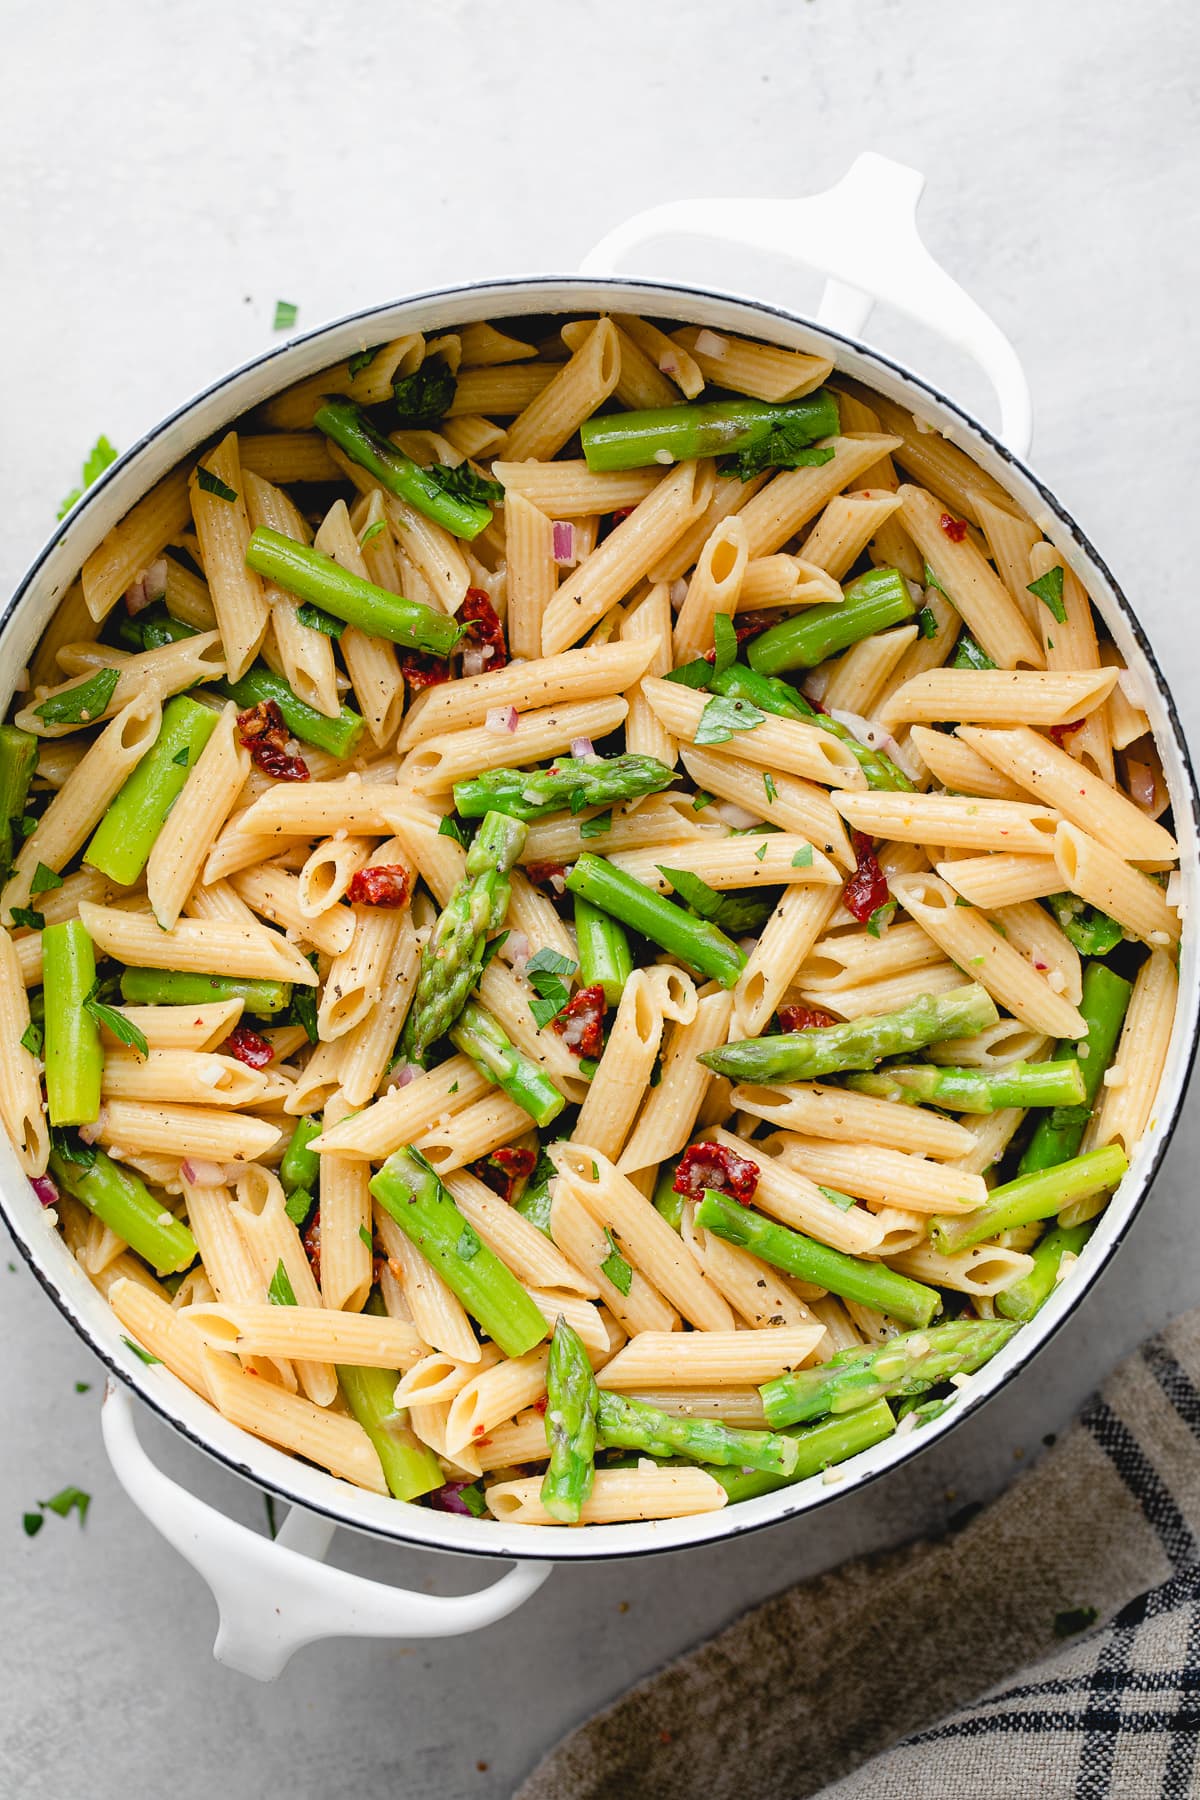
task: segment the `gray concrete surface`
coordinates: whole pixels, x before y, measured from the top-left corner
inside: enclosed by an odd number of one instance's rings
[[[584,6],[577,0],[396,0],[387,8],[296,0],[183,7],[133,0],[116,7],[9,0],[0,182],[0,312],[5,328],[0,584],[8,586],[38,546],[98,431],[123,445],[204,380],[269,343],[275,298],[298,301],[305,327],[369,301],[462,276],[571,266],[603,229],[635,208],[677,195],[802,193],[827,185],[868,146],[913,162],[931,177],[922,219],[929,244],[1010,332],[1028,366],[1039,406],[1035,463],[1092,532],[1143,614],[1192,729],[1200,720],[1191,487],[1200,447],[1192,322],[1200,258],[1195,14],[1167,0],[984,4],[927,0],[681,0]],[[517,1617],[473,1639],[397,1647],[332,1644],[303,1653],[274,1688],[257,1687],[210,1662],[213,1607],[197,1579],[143,1523],[107,1474],[97,1431],[97,1366],[25,1273],[0,1267],[0,1793],[8,1800],[135,1800],[167,1790],[178,1800],[398,1795],[407,1800],[499,1800],[560,1731],[763,1595],[849,1555],[939,1528],[957,1507],[999,1489],[1130,1345],[1198,1298],[1195,1168],[1200,1138],[1190,1119],[1116,1267],[1021,1383],[916,1465],[805,1522],[686,1556],[558,1574]],[[446,1589],[473,1581],[470,1567],[347,1540],[336,1553],[358,1571]],[[781,265],[734,264],[711,250],[642,262],[804,300],[811,289]],[[262,1499],[150,1426],[163,1462],[241,1518],[261,1523]],[[879,340],[901,346],[971,403],[984,400],[975,379],[919,334],[879,319]],[[85,1530],[53,1518],[34,1541],[21,1535],[21,1511],[71,1481],[95,1495]]]

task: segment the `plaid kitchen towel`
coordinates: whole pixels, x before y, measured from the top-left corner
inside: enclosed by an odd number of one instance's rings
[[[1197,1310],[1142,1347],[1087,1406],[1080,1420],[1038,1466],[952,1536],[850,1564],[757,1606],[713,1639],[639,1685],[556,1747],[523,1786],[516,1800],[800,1800],[920,1800],[945,1793],[957,1800],[1179,1800],[1200,1793],[1200,1322]]]

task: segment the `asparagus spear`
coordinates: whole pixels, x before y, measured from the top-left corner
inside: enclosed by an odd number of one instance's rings
[[[885,1399],[879,1400],[845,1416],[831,1417],[812,1427],[788,1434],[797,1448],[797,1464],[788,1478],[743,1468],[712,1466],[706,1471],[725,1489],[730,1503],[755,1498],[814,1475],[867,1449],[894,1433],[897,1422]]]
[[[120,980],[122,998],[130,1005],[200,1005],[232,999],[241,999],[246,1013],[256,1017],[270,1017],[284,1011],[291,1002],[291,983],[262,978],[236,978],[210,974],[129,967],[123,971]]]
[[[739,1467],[790,1477],[796,1468],[798,1453],[795,1440],[767,1431],[733,1429],[713,1420],[674,1417],[624,1394],[601,1391],[597,1423],[599,1441],[603,1446],[637,1450],[653,1457],[680,1456],[699,1463]]]
[[[936,996],[925,995],[911,1005],[892,1014],[866,1015],[831,1026],[731,1043],[700,1056],[700,1060],[713,1071],[737,1081],[755,1083],[808,1080],[840,1071],[870,1069],[884,1057],[909,1053],[942,1039],[976,1035],[1000,1017],[990,996],[976,983]]]
[[[57,1184],[90,1210],[158,1273],[179,1272],[189,1267],[199,1253],[189,1228],[165,1213],[161,1199],[154,1198],[138,1177],[110,1160],[102,1151],[88,1148],[84,1161],[75,1161],[57,1150],[51,1153],[50,1170]]]
[[[559,758],[547,768],[525,771],[514,768],[493,769],[454,784],[455,807],[463,818],[481,817],[491,810],[529,822],[569,808],[573,814],[590,805],[606,806],[660,791],[674,782],[676,773],[651,756],[625,754],[607,758]]]
[[[368,634],[389,640],[402,646],[446,658],[462,635],[462,629],[450,615],[381,588],[348,570],[320,552],[266,526],[253,530],[244,556],[248,566],[280,586]]]
[[[632,954],[627,935],[619,922],[602,912],[581,896],[575,895],[574,920],[577,943],[581,987],[601,985],[607,1006],[617,1006],[633,967]]]
[[[930,1222],[929,1236],[934,1248],[947,1254],[972,1247],[1001,1232],[1057,1215],[1072,1203],[1118,1185],[1129,1165],[1122,1147],[1113,1144],[1083,1154],[1044,1170],[1020,1176],[993,1189],[986,1203],[967,1214],[952,1216],[935,1215]]]
[[[783,436],[790,448],[799,448],[839,432],[839,413],[835,397],[824,389],[795,400],[776,404],[747,398],[593,416],[582,424],[580,436],[589,470],[616,471],[752,450],[773,435]]]
[[[696,1223],[792,1275],[873,1308],[914,1327],[927,1327],[942,1304],[939,1292],[901,1275],[879,1262],[862,1260],[820,1243],[795,1230],[774,1223],[716,1191],[707,1189],[695,1216]]]
[[[521,1356],[545,1338],[548,1322],[503,1262],[482,1242],[424,1157],[409,1147],[395,1151],[371,1180],[370,1191],[440,1274],[468,1311],[507,1356]]]
[[[799,720],[825,731],[847,745],[862,769],[869,788],[887,791],[912,791],[913,783],[887,756],[861,743],[847,725],[811,705],[803,695],[777,676],[760,674],[757,670],[735,663],[712,678],[712,690],[728,697],[745,699],[766,712]]]
[[[435,1453],[407,1426],[405,1413],[396,1411],[394,1399],[396,1372],[366,1367],[337,1365],[338,1380],[354,1418],[362,1425],[377,1452],[390,1493],[399,1500],[412,1500],[443,1485],[445,1477]],[[370,1295],[364,1311],[381,1316],[387,1312],[377,1290]]]
[[[99,1117],[103,1056],[98,1025],[85,1004],[96,980],[94,947],[86,930],[78,918],[47,926],[42,934],[45,1027],[44,1048],[49,1123],[56,1126],[92,1123]]]
[[[679,1158],[673,1157],[661,1165],[652,1198],[653,1206],[675,1231],[681,1231],[683,1213],[686,1196],[675,1188],[675,1176]]]
[[[279,1167],[279,1177],[286,1194],[301,1190],[315,1193],[320,1179],[320,1155],[309,1148],[311,1142],[321,1134],[323,1127],[321,1120],[310,1114],[298,1117]]]
[[[351,460],[368,470],[381,485],[457,537],[472,540],[492,522],[491,508],[483,502],[461,498],[446,491],[435,477],[412,460],[375,429],[356,405],[344,399],[328,398],[314,416],[313,425],[335,441]]]
[[[542,1069],[512,1044],[494,1017],[475,1001],[468,1000],[449,1032],[450,1040],[525,1110],[539,1127],[545,1127],[563,1110],[566,1100]]]
[[[746,960],[738,945],[716,926],[689,913],[600,857],[584,852],[567,875],[565,887],[678,958],[699,975],[714,979],[727,989],[735,985]]]
[[[992,1357],[1012,1335],[1017,1326],[1003,1322],[965,1318],[890,1339],[886,1343],[842,1350],[826,1364],[774,1378],[760,1387],[767,1424],[776,1429],[833,1414],[848,1413],[886,1396],[906,1396],[923,1392],[957,1373],[970,1373]]]
[[[598,1394],[595,1378],[583,1343],[561,1315],[556,1322],[550,1349],[547,1376],[546,1438],[551,1453],[539,1495],[547,1511],[562,1523],[576,1524],[594,1483],[594,1454],[596,1443]]]
[[[11,725],[0,725],[0,879],[4,878],[11,865],[14,842],[14,826],[23,816],[30,784],[38,760],[38,740],[34,735]]]
[[[1076,896],[1065,892],[1049,896],[1048,903],[1061,929],[1075,948],[1085,957],[1104,957],[1124,939],[1123,927],[1100,909],[1085,904]]]
[[[1000,1069],[924,1065],[904,1066],[890,1065],[882,1071],[847,1075],[844,1085],[861,1093],[915,1105],[926,1103],[952,1111],[984,1115],[1007,1107],[1075,1107],[1085,1099],[1084,1076],[1076,1060],[1056,1060],[1038,1064],[1015,1063]]]
[[[417,986],[405,1026],[402,1050],[409,1061],[422,1063],[429,1047],[451,1027],[475,984],[481,971],[488,933],[502,926],[511,892],[510,873],[524,844],[527,829],[522,823],[495,811],[488,813],[467,855],[465,875],[437,920],[422,951]]]
[[[164,822],[217,723],[218,713],[183,696],[174,697],[163,710],[160,731],[153,747],[136,766],[104,814],[84,854],[83,861],[124,885],[132,885],[140,876]]]
[[[910,618],[917,609],[904,579],[896,569],[882,568],[867,572],[845,587],[843,602],[809,607],[768,630],[749,645],[747,655],[752,669],[771,676],[789,669],[812,667],[870,635]]]
[[[1063,1259],[1067,1254],[1078,1255],[1095,1228],[1095,1219],[1070,1227],[1056,1226],[1047,1231],[1031,1252],[1033,1267],[1025,1277],[995,1296],[995,1309],[1005,1317],[1023,1323],[1032,1318],[1054,1289]]]
[[[1018,1166],[1018,1174],[1026,1175],[1065,1161],[1076,1155],[1105,1071],[1114,1053],[1132,990],[1131,983],[1109,970],[1103,963],[1092,962],[1085,969],[1079,1010],[1089,1026],[1087,1036],[1076,1043],[1065,1042],[1056,1049],[1055,1059],[1075,1058],[1082,1073],[1085,1088],[1082,1104],[1064,1111],[1053,1110],[1040,1120]]]

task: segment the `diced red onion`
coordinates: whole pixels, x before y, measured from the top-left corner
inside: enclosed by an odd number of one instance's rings
[[[41,1175],[31,1178],[31,1185],[39,1201],[44,1208],[54,1205],[59,1200],[59,1192],[52,1179],[45,1175]]]
[[[523,969],[531,954],[531,947],[527,934],[516,930],[510,930],[503,946],[503,955],[515,970]]]
[[[679,375],[679,364],[674,354],[665,352],[659,357],[658,366],[663,374],[673,379]]]
[[[587,737],[577,737],[571,741],[570,750],[571,757],[575,759],[584,759],[594,757],[596,753],[591,739]]]
[[[716,360],[724,359],[729,349],[728,340],[707,329],[702,329],[697,335],[693,349],[697,355]]]
[[[428,1500],[431,1507],[444,1512],[472,1516],[471,1509],[461,1498],[461,1489],[472,1484],[468,1481],[449,1481],[441,1487],[429,1493]]]
[[[577,560],[575,545],[575,525],[569,521],[554,521],[552,525],[552,553],[555,563],[561,566],[573,566]]]
[[[406,1062],[400,1062],[393,1067],[384,1085],[384,1091],[393,1091],[407,1086],[415,1079],[420,1072],[416,1065]]]
[[[101,1118],[94,1122],[83,1124],[78,1127],[78,1135],[85,1144],[91,1145],[95,1143],[100,1136],[103,1113]]]
[[[561,896],[565,893],[566,889],[565,876],[553,873],[550,877],[549,884],[556,895]]]
[[[738,831],[750,830],[755,827],[761,827],[762,819],[760,815],[743,808],[733,801],[721,800],[712,805],[711,812],[723,822]]]
[[[124,596],[126,609],[130,616],[135,616],[156,601],[162,599],[165,593],[167,576],[166,558],[159,558],[146,569],[139,571]]]
[[[1126,771],[1130,795],[1136,805],[1148,812],[1155,807],[1157,795],[1155,773],[1152,767],[1132,758],[1126,758]]]
[[[518,727],[519,717],[516,707],[510,704],[509,706],[490,709],[486,715],[485,727],[490,733],[515,733]]]
[[[576,1050],[580,1048],[589,1023],[588,1018],[583,1014],[566,1018],[561,1034],[563,1041],[568,1048]]]
[[[670,604],[673,612],[678,613],[681,609],[687,597],[688,583],[685,578],[678,578],[671,583],[669,594]]]
[[[197,1188],[217,1187],[225,1184],[225,1166],[212,1161],[196,1158],[187,1158],[180,1163],[180,1172],[186,1181]]]
[[[463,650],[462,665],[462,672],[465,677],[473,677],[481,675],[485,669],[487,659],[486,652],[486,647],[481,644],[470,644]]]

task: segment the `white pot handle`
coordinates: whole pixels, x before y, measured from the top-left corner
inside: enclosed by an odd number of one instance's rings
[[[462,1596],[438,1596],[401,1589],[329,1567],[321,1562],[337,1526],[299,1507],[292,1507],[273,1541],[226,1517],[170,1479],[150,1461],[137,1436],[130,1395],[109,1381],[101,1416],[103,1441],[118,1481],[140,1511],[207,1582],[219,1607],[219,1626],[213,1652],[217,1660],[257,1680],[275,1680],[298,1648],[328,1637],[407,1638],[454,1636],[474,1631],[505,1617],[538,1590],[552,1569],[550,1562],[522,1562],[482,1591]]]
[[[1032,406],[1028,382],[1012,344],[996,324],[929,254],[918,232],[915,211],[926,180],[917,170],[872,152],[860,154],[840,182],[822,194],[792,199],[704,199],[666,203],[639,213],[608,233],[580,264],[584,275],[614,275],[636,247],[666,234],[716,238],[791,257],[827,276],[817,321],[849,337],[859,337],[877,299],[931,327],[969,354],[984,371],[999,398],[1000,438],[1016,455],[1026,455],[1032,436]]]

